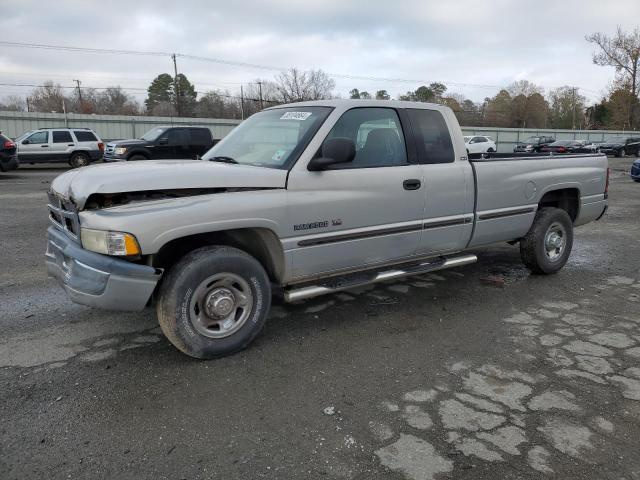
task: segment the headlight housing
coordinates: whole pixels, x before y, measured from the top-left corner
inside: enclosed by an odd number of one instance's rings
[[[114,256],[128,256],[139,255],[141,251],[139,244],[134,235],[124,232],[109,231],[97,230],[85,228],[81,228],[81,240],[83,248],[98,253]]]
[[[114,151],[116,155],[122,155],[126,153],[127,149],[126,147],[116,147]]]

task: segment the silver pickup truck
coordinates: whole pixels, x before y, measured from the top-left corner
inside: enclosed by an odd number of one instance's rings
[[[504,155],[468,160],[461,130],[451,109],[439,105],[391,101],[334,100],[300,103],[270,108],[250,117],[207,153],[202,160],[134,162],[93,166],[68,172],[54,179],[49,196],[50,221],[46,261],[49,273],[58,279],[72,301],[108,310],[139,310],[153,303],[164,335],[182,352],[201,359],[226,355],[244,348],[256,337],[266,320],[273,293],[290,302],[381,281],[463,265],[477,260],[465,250],[498,242],[519,242],[523,263],[535,274],[552,274],[563,267],[571,253],[574,227],[599,219],[607,209],[608,167],[605,155],[524,156]]]

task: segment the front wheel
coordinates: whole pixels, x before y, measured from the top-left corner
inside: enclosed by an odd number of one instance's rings
[[[271,304],[271,286],[266,272],[257,260],[241,250],[225,246],[202,247],[187,254],[171,269],[161,285],[156,310],[161,329],[170,342],[183,353],[196,358],[209,359],[232,354],[245,348],[254,340],[264,325]]]
[[[626,156],[626,152],[624,148],[620,150],[619,150],[616,156],[617,157],[624,157]]]
[[[520,242],[520,252],[523,263],[535,274],[552,274],[560,270],[566,263],[571,252],[573,240],[573,225],[571,219],[566,211],[558,208],[546,207],[539,210],[536,215],[532,226],[527,234]]]

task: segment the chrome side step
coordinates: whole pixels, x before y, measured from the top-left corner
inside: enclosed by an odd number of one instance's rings
[[[400,269],[385,270],[359,273],[327,280],[319,284],[297,288],[293,288],[284,292],[284,299],[288,302],[293,302],[366,285],[413,275],[426,273],[474,263],[478,260],[475,255],[465,255],[456,257],[438,257],[422,263],[416,264]]]

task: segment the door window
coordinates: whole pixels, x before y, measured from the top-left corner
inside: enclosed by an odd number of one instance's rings
[[[191,143],[195,145],[202,146],[206,146],[211,144],[211,134],[207,130],[199,128],[190,128],[191,138]]]
[[[173,146],[183,146],[189,144],[189,140],[188,131],[185,129],[173,129],[168,132],[168,145]]]
[[[356,154],[354,159],[351,163],[337,165],[331,168],[349,169],[407,165],[407,155],[403,131],[396,111],[389,108],[354,108],[344,113],[326,138],[342,137],[352,139],[356,146]]]
[[[97,139],[93,132],[89,131],[79,131],[75,130],[74,133],[79,143],[80,142],[88,142],[97,141]]]
[[[69,131],[53,131],[52,134],[52,142],[55,143],[73,143],[73,140]]]
[[[455,157],[453,146],[449,130],[441,113],[435,110],[421,109],[407,109],[415,133],[419,156],[421,163],[433,164],[440,163],[449,163],[454,161]]]
[[[40,131],[42,132],[37,132],[33,134],[26,138],[26,140],[28,140],[30,144],[44,144],[48,143],[48,132],[44,131]]]

